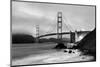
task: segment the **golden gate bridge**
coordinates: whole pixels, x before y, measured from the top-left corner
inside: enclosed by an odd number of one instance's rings
[[[65,20],[64,22],[64,15],[62,18],[62,12],[58,12],[57,15],[57,23],[56,24],[57,26],[56,31],[58,32],[54,33],[50,32],[46,34],[40,35],[40,31],[39,33],[40,29],[39,25],[36,25],[36,42],[38,42],[40,38],[50,36],[56,35],[58,40],[62,40],[63,37],[61,36],[69,34],[70,36],[70,42],[73,43],[74,43],[81,40],[84,36],[90,32],[91,31],[76,31],[78,30],[72,31],[73,29],[70,24],[66,24],[68,25],[64,24]],[[67,26],[66,27],[69,31],[70,32],[66,31],[68,32],[63,32],[63,24]],[[53,30],[54,32],[54,27]],[[70,27],[70,28],[69,29],[69,27]],[[71,30],[70,31],[70,29],[71,29]]]

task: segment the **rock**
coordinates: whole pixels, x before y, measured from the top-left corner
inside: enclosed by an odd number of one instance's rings
[[[94,56],[96,59],[96,29],[94,29],[94,30],[85,36],[80,42],[80,44],[79,42],[77,48],[84,52],[86,54],[88,54]]]
[[[72,50],[69,50],[69,53],[72,53]]]
[[[69,52],[66,50],[64,50],[64,52]]]
[[[63,44],[65,43],[59,43],[53,48],[56,49],[66,49],[67,47]]]

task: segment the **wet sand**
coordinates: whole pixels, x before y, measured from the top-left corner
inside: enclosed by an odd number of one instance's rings
[[[41,54],[31,55],[20,59],[12,60],[12,66],[17,65],[23,65],[36,64],[40,64],[53,63],[57,63],[70,62],[84,61],[89,61],[93,59],[95,57],[91,56],[81,55],[81,52],[80,51],[72,50],[76,53],[72,53],[64,52],[65,49],[63,49],[59,51],[55,50],[46,50],[42,51],[45,52]],[[67,50],[69,50],[68,48]]]

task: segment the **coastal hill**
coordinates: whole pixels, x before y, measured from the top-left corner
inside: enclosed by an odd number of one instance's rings
[[[35,39],[33,36],[26,34],[13,34],[12,37],[12,43],[34,43]]]

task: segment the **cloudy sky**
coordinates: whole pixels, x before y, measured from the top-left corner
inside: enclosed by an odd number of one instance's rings
[[[12,33],[14,34],[18,33],[22,33],[29,34],[35,36],[36,32],[36,25],[39,25],[40,29],[40,35],[52,32],[56,32],[57,24],[56,26],[57,22],[57,12],[62,12],[63,18],[63,31],[68,31],[73,30],[71,31],[78,30],[93,30],[95,27],[95,7],[91,6],[84,6],[68,5],[52,4],[42,3],[28,2],[24,2],[12,1]]]

